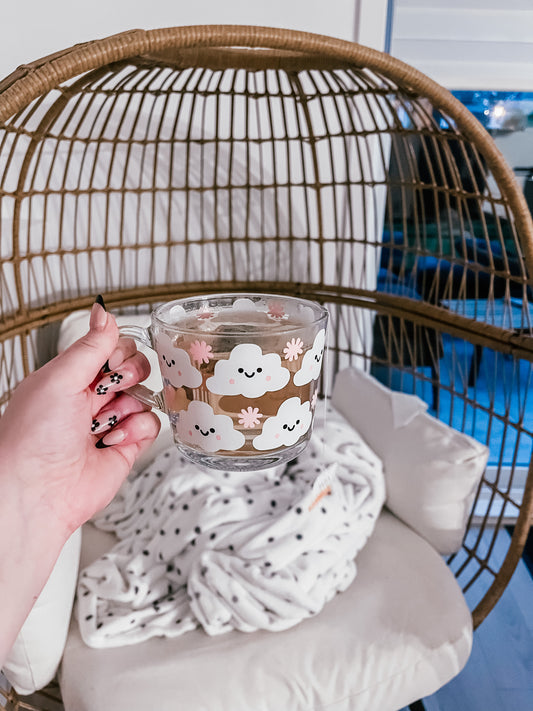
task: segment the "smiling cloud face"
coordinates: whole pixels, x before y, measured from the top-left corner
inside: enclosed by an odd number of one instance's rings
[[[261,348],[255,344],[241,344],[232,349],[229,359],[219,361],[215,364],[214,375],[207,379],[206,386],[213,393],[223,395],[241,395],[251,398],[261,397],[267,392],[278,391],[288,383],[290,376],[290,371],[281,365],[281,357],[277,354],[263,354]]]
[[[177,388],[184,386],[195,388],[200,386],[202,382],[202,376],[200,372],[191,365],[189,354],[185,351],[176,347],[169,336],[164,333],[159,333],[157,339],[157,350],[162,377],[172,385]]]
[[[301,369],[294,374],[294,385],[301,386],[306,384],[313,380],[317,380],[320,375],[325,343],[325,329],[321,329],[317,334],[314,340],[312,348],[304,354]]]
[[[215,452],[219,450],[236,450],[242,447],[246,440],[242,433],[234,429],[232,419],[226,415],[216,415],[209,404],[198,401],[192,401],[186,411],[180,411],[176,429],[176,433],[180,440],[186,444],[194,445],[207,452]]]
[[[268,450],[277,448],[281,446],[290,446],[294,444],[309,430],[312,418],[309,401],[302,404],[300,398],[293,397],[283,402],[279,408],[276,415],[267,419],[264,424],[261,434],[253,439],[253,447],[259,450]]]

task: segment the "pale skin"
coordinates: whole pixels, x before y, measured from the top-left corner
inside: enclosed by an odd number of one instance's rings
[[[120,391],[148,377],[149,365],[130,339],[120,339],[115,320],[98,303],[92,308],[89,333],[43,367],[32,374],[18,386],[0,422],[0,668],[7,656],[20,629],[45,583],[64,544],[71,534],[94,514],[108,504],[128,474],[137,456],[153,442],[159,430],[159,419],[148,408]],[[98,434],[91,433],[91,424],[110,412],[118,418],[112,428]],[[112,373],[105,374],[101,368],[108,361]],[[114,373],[123,375],[112,379]]]

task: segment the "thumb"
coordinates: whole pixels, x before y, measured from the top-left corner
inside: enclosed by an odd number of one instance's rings
[[[61,361],[62,373],[68,380],[70,388],[75,391],[84,389],[91,384],[117,346],[119,335],[118,327],[114,318],[97,301],[93,306],[91,312],[88,333],[73,344],[57,357]]]

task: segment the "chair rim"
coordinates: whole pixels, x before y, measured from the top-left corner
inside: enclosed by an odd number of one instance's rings
[[[281,53],[291,52],[296,63],[299,55],[306,57],[309,67],[309,57],[352,66],[360,65],[372,71],[383,72],[400,87],[430,99],[433,104],[453,118],[460,130],[482,153],[513,213],[521,243],[528,273],[533,284],[533,222],[528,206],[512,170],[488,133],[473,115],[445,88],[415,68],[381,51],[349,41],[302,31],[259,26],[233,25],[195,25],[147,30],[135,29],[77,45],[22,66],[0,82],[0,123],[5,122],[41,94],[49,91],[68,79],[106,64],[141,55],[160,55],[177,49],[190,50],[242,48],[276,50],[267,57],[270,62]]]
[[[75,46],[20,67],[0,83],[0,127],[39,96],[59,86],[64,82],[106,65],[135,58],[152,57],[175,63],[187,57],[209,62],[228,62],[227,66],[241,66],[243,56],[251,66],[276,66],[276,61],[290,64],[291,68],[331,67],[356,69],[360,67],[383,74],[409,94],[425,97],[454,120],[459,130],[484,156],[512,213],[520,240],[530,281],[533,285],[533,222],[527,204],[513,172],[487,132],[468,110],[447,90],[416,69],[382,52],[352,42],[294,30],[253,26],[207,25],[147,30],[132,30]],[[475,627],[486,616],[509,579],[520,555],[529,528],[528,523],[533,507],[533,461],[530,466],[526,489],[514,538],[505,561],[489,592],[473,612]],[[471,324],[461,316],[450,315],[445,320],[463,327],[470,335],[477,334],[480,342],[485,334],[489,342],[494,335],[487,327],[477,323]],[[519,347],[531,354],[533,346],[530,341],[522,342],[506,334],[506,345]],[[394,315],[401,304],[393,304],[391,297],[381,295],[380,299],[383,309]],[[57,316],[65,304],[58,304],[56,309],[44,308],[39,315],[43,322],[49,317]],[[22,333],[28,324],[16,321],[11,326]],[[437,314],[436,307],[426,305],[431,315]],[[447,316],[439,310],[441,320]]]

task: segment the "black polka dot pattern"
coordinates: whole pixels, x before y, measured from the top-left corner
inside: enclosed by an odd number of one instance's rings
[[[77,604],[79,608],[78,620],[84,637],[104,647],[145,640],[153,636],[183,634],[200,626],[213,635],[244,624],[246,629],[276,629],[282,618],[299,619],[319,613],[326,601],[350,584],[355,574],[354,556],[365,543],[379,514],[383,496],[381,463],[351,429],[338,421],[334,412],[328,413],[327,436],[320,437],[320,425],[307,449],[282,469],[248,473],[201,471],[172,448],[164,452],[144,471],[130,476],[121,493],[96,520],[96,525],[118,534],[117,548],[89,566],[80,576]],[[263,585],[276,604],[264,604]],[[336,474],[327,468],[336,462]],[[313,588],[304,594],[303,583]],[[305,602],[311,593],[313,603]]]

